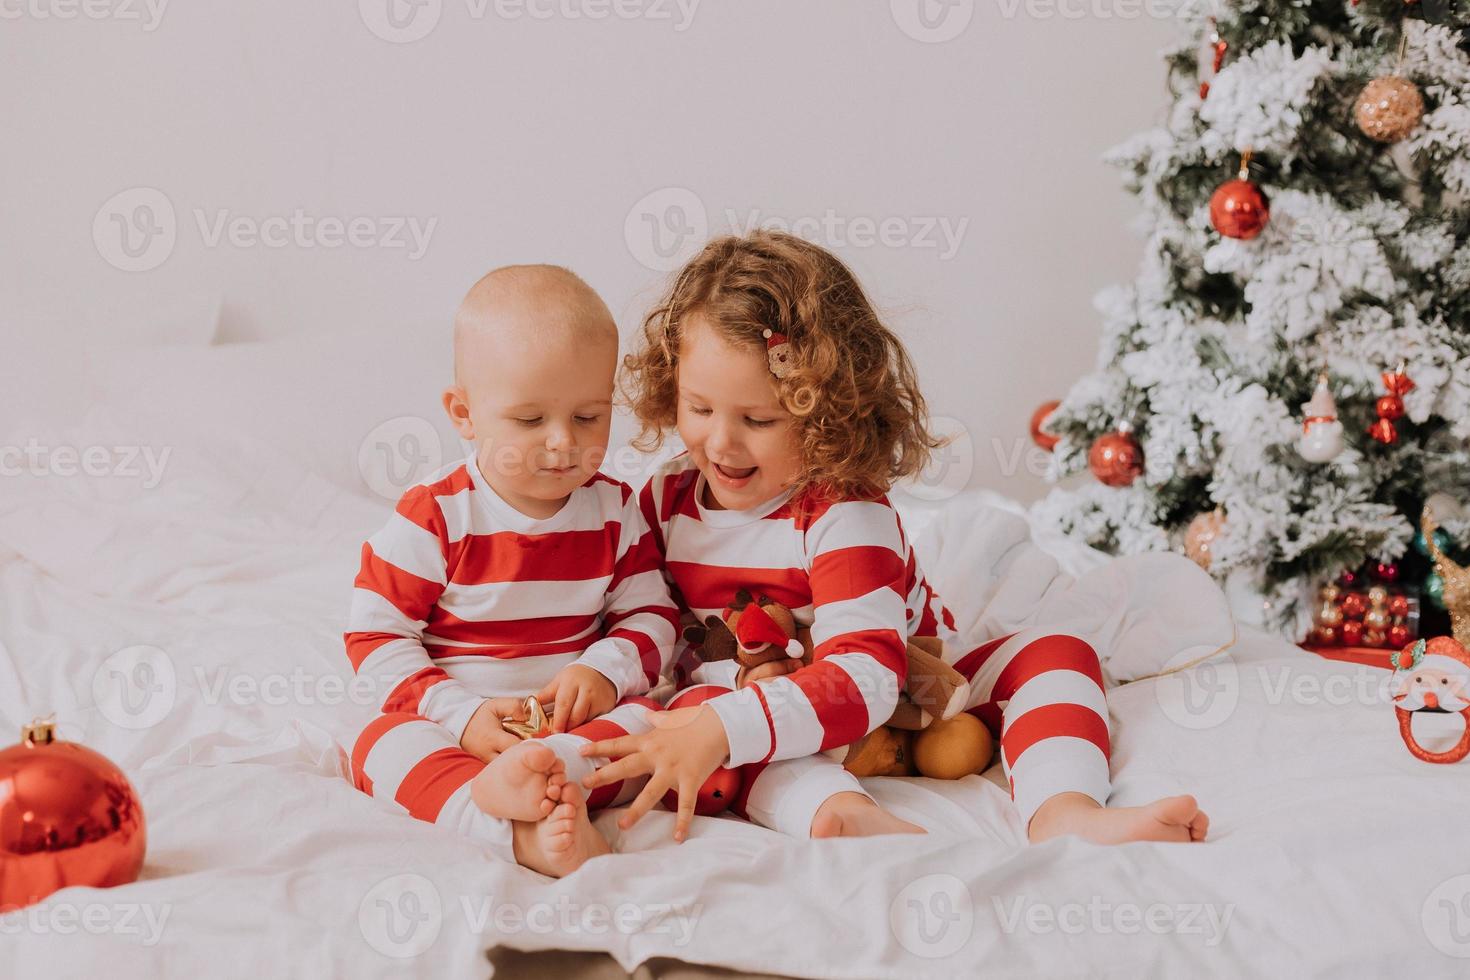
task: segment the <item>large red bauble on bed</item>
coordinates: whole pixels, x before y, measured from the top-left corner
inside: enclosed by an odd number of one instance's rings
[[[743,787],[742,773],[738,769],[718,768],[706,780],[698,792],[694,812],[701,816],[714,816],[726,810],[738,797]],[[665,706],[667,710],[692,707],[729,692],[729,689],[714,685],[698,685],[682,691]],[[665,807],[671,810],[678,810],[678,792],[671,789],[661,799]]]
[[[53,724],[43,722],[24,727],[21,744],[0,751],[0,912],[36,902],[67,886],[106,887],[135,881],[142,866],[146,847],[145,819],[137,794],[123,772],[101,754],[76,743],[55,740]]]

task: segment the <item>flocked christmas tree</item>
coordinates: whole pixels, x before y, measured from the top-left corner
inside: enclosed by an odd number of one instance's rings
[[[1173,102],[1165,124],[1117,146],[1109,155],[1144,206],[1145,259],[1136,281],[1098,296],[1105,327],[1097,364],[1043,420],[1054,436],[1053,479],[1091,470],[1095,477],[1054,490],[1034,507],[1037,519],[1113,553],[1184,549],[1255,609],[1265,624],[1301,634],[1316,583],[1368,563],[1434,593],[1432,566],[1412,545],[1426,498],[1470,496],[1470,0],[1220,0],[1189,19],[1193,37],[1166,55]],[[1466,523],[1445,512],[1448,549],[1470,542]]]

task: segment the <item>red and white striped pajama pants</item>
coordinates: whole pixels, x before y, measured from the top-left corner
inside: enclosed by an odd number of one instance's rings
[[[449,730],[419,715],[404,711],[379,715],[358,736],[351,755],[351,772],[354,786],[376,798],[391,801],[412,817],[453,829],[486,844],[498,856],[515,864],[511,821],[485,814],[471,799],[471,782],[487,765],[462,747]],[[565,764],[567,782],[579,782],[611,759],[583,757],[578,753],[581,744],[649,731],[648,713],[661,709],[656,701],[641,697],[624,698],[613,710],[570,731],[541,738]],[[589,811],[632,801],[646,780],[641,777],[596,788],[586,797]]]
[[[1034,629],[996,638],[960,657],[953,666],[970,680],[971,688],[967,709],[998,735],[1004,771],[1010,783],[1012,796],[1025,827],[1045,800],[1064,792],[1083,793],[1104,806],[1110,793],[1110,739],[1107,710],[1099,661],[1091,645],[1077,637]]]

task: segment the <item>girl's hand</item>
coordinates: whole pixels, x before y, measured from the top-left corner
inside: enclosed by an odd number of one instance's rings
[[[694,812],[698,792],[704,782],[729,756],[729,747],[723,724],[714,710],[703,704],[693,707],[649,713],[653,730],[643,734],[626,736],[591,743],[581,747],[582,756],[601,756],[616,759],[583,779],[584,788],[590,789],[645,774],[650,775],[647,784],[618,823],[621,829],[628,830],[671,789],[677,790],[679,802],[674,833],[676,842],[685,841]]]

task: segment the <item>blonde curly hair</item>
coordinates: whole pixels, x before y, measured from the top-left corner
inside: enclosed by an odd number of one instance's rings
[[[929,432],[927,411],[911,360],[896,335],[884,325],[852,272],[829,251],[789,234],[765,230],[713,240],[680,271],[668,292],[643,320],[640,347],[625,358],[621,389],[642,427],[633,445],[645,450],[656,449],[677,420],[677,369],[682,326],[691,315],[701,314],[730,345],[765,352],[765,329],[787,335],[794,364],[784,378],[773,378],[781,405],[795,418],[802,465],[795,489],[818,487],[840,498],[882,494],[898,479],[918,473],[942,441]]]

